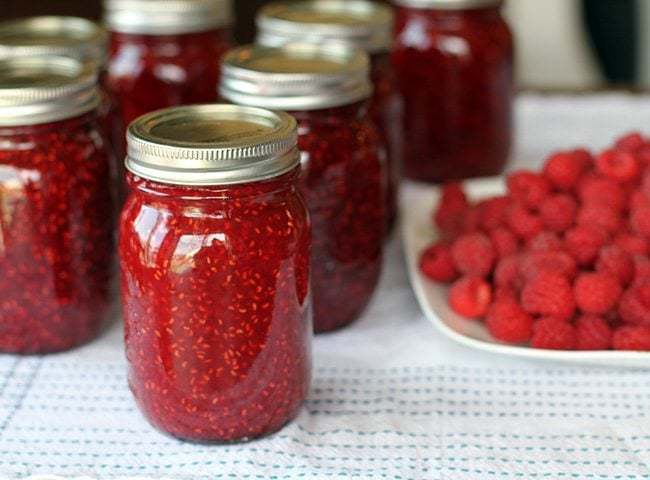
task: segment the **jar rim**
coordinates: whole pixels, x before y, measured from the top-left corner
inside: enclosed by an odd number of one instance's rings
[[[100,97],[97,81],[97,70],[94,62],[83,62],[70,57],[54,56],[30,56],[28,57],[13,57],[0,60],[0,126],[15,126],[41,124],[75,117],[94,109],[100,104]]]
[[[259,108],[220,104],[208,104],[167,108],[150,113],[136,119],[129,127],[127,136],[128,146],[126,168],[138,176],[166,184],[203,186],[248,183],[277,177],[295,168],[299,163],[299,153],[297,147],[297,124],[294,118],[283,112],[276,112]]]
[[[370,98],[373,88],[370,78],[370,63],[368,55],[360,50],[339,44],[318,45],[303,43],[293,43],[277,48],[252,45],[244,46],[230,50],[223,59],[219,91],[222,98],[236,104],[290,111],[300,111],[331,108],[355,103]]]
[[[293,42],[320,43],[329,42],[338,42],[362,49],[372,54],[389,52],[392,40],[393,14],[390,6],[367,0],[303,0],[290,2],[274,2],[262,8],[256,16],[256,23],[258,28],[257,43],[269,47],[277,47]]]
[[[196,33],[229,26],[233,22],[232,5],[232,0],[104,0],[104,19],[106,24],[111,31],[129,34],[158,35],[167,35]]]
[[[393,0],[394,4],[401,7],[421,9],[455,10],[488,8],[498,6],[503,3],[503,0]]]

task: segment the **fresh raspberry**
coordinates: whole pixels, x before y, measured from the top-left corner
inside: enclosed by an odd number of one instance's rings
[[[490,285],[483,278],[467,276],[456,281],[451,287],[449,294],[449,303],[452,309],[461,316],[468,318],[481,318],[486,314],[492,300],[492,293]]]
[[[641,196],[637,201],[637,203],[640,203],[645,206],[650,202],[650,169],[646,169],[645,173],[643,175],[639,193]],[[631,207],[634,208],[635,204],[634,206],[631,202]]]
[[[610,233],[614,233],[620,230],[622,223],[622,218],[617,209],[605,204],[586,203],[579,209],[577,217],[577,224],[600,228],[606,232]]]
[[[465,211],[469,208],[469,202],[461,185],[457,183],[450,183],[443,187],[441,198],[434,216],[434,223],[440,230],[448,234],[455,235],[460,231]]]
[[[640,147],[635,151],[637,158],[641,164],[646,166],[650,165],[650,144],[644,144],[644,145]]]
[[[648,240],[632,233],[623,232],[618,234],[614,239],[613,243],[632,255],[648,255],[649,249]]]
[[[570,320],[573,316],[576,306],[571,285],[565,276],[560,273],[548,271],[543,271],[527,281],[522,291],[521,297],[522,307],[528,312],[534,315],[551,316],[561,320]]]
[[[465,212],[463,216],[461,228],[461,232],[466,234],[471,233],[476,233],[480,231],[480,209],[476,207],[469,207]]]
[[[434,281],[447,283],[453,281],[458,278],[459,274],[455,266],[450,247],[442,243],[437,243],[430,246],[421,254],[419,267],[426,277]]]
[[[518,293],[514,288],[510,287],[501,286],[497,286],[494,290],[494,302],[503,302],[518,303]]]
[[[521,343],[528,342],[532,336],[533,318],[516,303],[509,301],[502,301],[493,304],[488,313],[485,321],[489,332],[496,339],[504,342],[516,344]]]
[[[519,248],[519,244],[517,239],[512,232],[505,228],[500,227],[490,231],[489,235],[493,245],[496,250],[498,258],[503,258],[517,252]]]
[[[545,226],[550,230],[556,232],[562,232],[573,226],[575,222],[578,209],[577,203],[571,195],[563,194],[558,194],[549,197],[542,202],[540,209],[540,214]]]
[[[543,223],[541,217],[522,205],[518,204],[513,204],[508,210],[507,219],[507,223],[512,232],[518,237],[525,240],[533,237],[543,230]]]
[[[647,239],[650,239],[650,205],[645,207],[638,207],[632,210],[630,214],[630,225],[633,231],[637,234]]]
[[[454,243],[452,247],[452,254],[457,269],[462,273],[467,275],[482,276],[490,275],[496,259],[496,251],[489,238],[485,235],[481,233],[474,233],[461,235]]]
[[[540,272],[545,271],[559,273],[571,280],[577,275],[578,268],[575,259],[570,255],[563,251],[554,251],[552,252],[529,252],[522,254],[519,264],[519,273],[526,279],[531,279],[538,275]]]
[[[549,181],[544,177],[534,172],[526,170],[520,170],[508,175],[507,182],[508,190],[511,196],[514,200],[534,209],[539,207],[542,202],[551,192],[551,186]]]
[[[563,244],[559,237],[554,232],[546,231],[542,231],[534,237],[528,242],[527,247],[530,251],[541,252],[549,252],[561,250],[563,248]]]
[[[613,348],[616,350],[644,351],[650,350],[650,326],[622,326],[615,331],[613,337]]]
[[[596,265],[596,271],[614,276],[618,279],[622,286],[626,286],[633,281],[635,270],[635,266],[633,258],[630,254],[616,244],[603,247],[600,251]]]
[[[615,144],[615,148],[620,150],[629,151],[635,151],[645,145],[645,141],[641,133],[637,132],[632,132],[625,135],[616,140]]]
[[[650,260],[647,256],[641,255],[637,255],[633,257],[634,267],[634,273],[633,284],[636,286],[641,284],[650,279]]]
[[[499,260],[496,266],[493,279],[495,284],[499,287],[504,287],[518,290],[521,286],[520,281],[520,272],[519,268],[520,256],[516,254],[512,254]]]
[[[629,289],[622,295],[619,306],[618,311],[621,318],[625,323],[636,325],[650,325],[650,308],[644,300],[641,290],[637,286]]]
[[[610,350],[612,343],[612,330],[607,321],[601,317],[593,315],[582,315],[576,322],[577,344],[576,346],[577,350]]]
[[[579,198],[583,204],[606,204],[620,211],[626,208],[627,204],[627,197],[625,192],[619,184],[610,179],[594,175],[586,175],[580,181],[578,187]]]
[[[546,317],[536,321],[533,326],[533,334],[531,342],[531,346],[535,348],[557,350],[572,350],[576,348],[577,342],[577,335],[576,330],[572,324],[561,319],[550,317]]]
[[[634,210],[640,208],[646,208],[650,207],[650,198],[642,191],[635,191],[631,193],[629,200],[629,209]]]
[[[574,285],[574,291],[576,303],[580,310],[586,313],[599,314],[604,314],[615,308],[622,294],[622,288],[618,279],[613,275],[601,273],[589,273],[581,273],[577,278]]]
[[[614,180],[620,183],[625,183],[637,180],[640,173],[640,167],[636,158],[630,151],[611,149],[603,152],[596,158],[596,165],[599,172],[605,176]]]
[[[544,175],[556,189],[563,191],[570,191],[574,189],[589,163],[585,161],[584,157],[579,153],[569,151],[565,152],[560,152],[553,155],[547,159],[544,169]]]
[[[510,200],[506,197],[493,197],[493,198],[480,202],[477,206],[479,210],[481,228],[485,231],[491,231],[504,225],[506,220],[506,215],[510,202]]]
[[[566,232],[564,240],[565,247],[570,254],[575,258],[579,265],[584,266],[590,266],[596,259],[600,250],[605,244],[607,240],[606,234],[600,229],[585,225],[580,225]]]

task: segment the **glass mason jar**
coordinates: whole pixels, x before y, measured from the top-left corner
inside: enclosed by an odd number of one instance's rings
[[[287,114],[230,105],[208,105],[165,109],[143,116],[129,127],[127,166],[131,191],[121,216],[120,257],[123,311],[130,386],[142,411],[156,427],[179,438],[207,442],[232,442],[271,434],[296,416],[310,384],[312,330],[309,279],[310,230],[307,210],[297,188],[299,154],[296,145],[296,121]]]
[[[509,155],[512,135],[513,79],[513,39],[508,26],[500,13],[501,0],[396,0],[396,38],[392,55],[392,61],[404,107],[402,124],[405,170],[405,174],[414,180],[436,182],[480,176],[496,175],[504,169]]]
[[[218,82],[220,58],[230,46],[231,0],[104,0],[106,23],[110,31],[110,47],[107,85],[117,99],[126,125],[145,113],[166,107],[191,104],[209,103],[215,100],[215,86]]]
[[[86,342],[96,335],[109,310],[113,251],[109,154],[97,120],[96,110],[100,102],[95,67],[66,57],[37,56],[0,59],[0,219],[0,351],[7,353],[36,354],[62,351]]]
[[[122,118],[118,111],[115,99],[110,96],[106,88],[106,70],[108,39],[108,31],[91,21],[83,18],[59,16],[39,16],[0,22],[0,59],[5,58],[51,55],[72,57],[81,61],[95,63],[99,71],[99,81],[102,88],[102,102],[98,109],[99,120],[113,153],[112,164],[116,195],[120,197],[124,187],[124,160],[126,148]]]
[[[315,332],[319,333],[333,330],[347,325],[359,317],[374,293],[380,275],[385,218],[385,154],[375,127],[367,115],[367,107],[372,88],[368,73],[369,68],[367,56],[359,51],[336,45],[321,47],[310,44],[293,44],[284,48],[243,47],[230,51],[224,59],[220,93],[224,99],[233,103],[288,111],[298,119],[299,147],[302,153],[300,186],[311,215],[313,236],[312,257],[312,278]]]
[[[318,45],[335,42],[347,46],[362,49],[370,55],[371,65],[371,76],[374,86],[374,91],[370,107],[370,115],[377,126],[387,152],[388,181],[386,198],[387,202],[386,213],[388,221],[387,235],[391,232],[396,220],[398,191],[401,178],[401,158],[402,150],[400,132],[394,125],[401,117],[399,101],[389,55],[392,41],[393,13],[390,6],[367,0],[302,0],[290,2],[275,2],[261,9],[257,17],[258,34],[256,40],[258,44],[270,47],[280,47],[289,43],[300,42],[312,43]]]

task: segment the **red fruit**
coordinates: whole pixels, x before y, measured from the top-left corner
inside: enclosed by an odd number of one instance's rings
[[[577,203],[571,195],[563,194],[556,194],[545,199],[540,208],[540,214],[545,226],[550,230],[556,232],[562,232],[573,226],[575,222],[578,209]]]
[[[480,277],[464,277],[455,282],[452,286],[449,293],[449,303],[452,309],[461,316],[468,318],[481,318],[486,314],[492,300],[492,293],[490,285]]]
[[[480,209],[476,207],[469,207],[465,212],[462,219],[461,232],[464,233],[475,233],[480,231]]]
[[[614,238],[613,243],[632,255],[647,255],[649,251],[648,241],[644,238],[631,233],[620,233]]]
[[[576,262],[571,255],[563,251],[555,251],[551,252],[528,252],[522,255],[519,264],[519,273],[526,279],[530,279],[536,276],[543,271],[548,271],[562,274],[568,279],[573,279],[577,274],[578,267]]]
[[[617,150],[611,149],[603,152],[596,158],[596,166],[598,171],[605,176],[614,180],[620,183],[625,183],[635,181],[640,174],[640,167],[636,158],[631,152],[624,150]]]
[[[516,254],[513,254],[498,261],[494,274],[494,281],[497,286],[507,288],[519,290],[520,286],[520,275],[519,264],[520,256]]]
[[[556,153],[547,159],[544,169],[544,175],[555,188],[562,191],[570,191],[576,187],[580,178],[588,166],[590,156],[587,152],[587,159],[585,159],[584,153],[582,154],[577,151],[572,152],[569,151]]]
[[[529,341],[532,335],[533,322],[533,318],[516,303],[511,301],[502,301],[493,304],[489,311],[485,321],[489,332],[496,339],[504,342],[517,344]]]
[[[497,286],[494,291],[493,297],[495,302],[503,302],[518,303],[518,296],[517,292],[514,288],[501,286]]]
[[[645,282],[646,280],[650,279],[650,260],[647,256],[637,255],[633,257],[634,267],[634,274],[633,283],[635,286]]]
[[[549,271],[542,271],[527,281],[522,291],[521,298],[522,307],[528,312],[534,315],[547,316],[551,316],[561,320],[569,320],[573,317],[576,306],[571,284],[563,274]]]
[[[508,190],[511,196],[514,200],[523,204],[530,208],[537,209],[545,198],[550,194],[551,188],[550,182],[544,177],[531,171],[525,170],[519,170],[509,175],[507,179]]]
[[[531,346],[535,348],[558,350],[572,350],[576,348],[577,342],[577,332],[572,324],[560,319],[551,317],[546,317],[536,321],[533,326],[533,334],[531,342]]]
[[[502,226],[505,224],[507,210],[511,201],[506,197],[494,197],[480,203],[477,206],[479,210],[480,222],[480,227],[486,231],[490,231]]]
[[[627,134],[616,140],[615,144],[615,148],[621,150],[630,151],[634,151],[644,146],[645,141],[642,135],[638,132],[632,132]]]
[[[631,193],[629,200],[629,210],[634,210],[638,208],[645,208],[650,207],[650,200],[646,194],[646,193],[637,190]]]
[[[624,292],[620,300],[618,311],[621,318],[625,323],[636,325],[646,325],[650,326],[650,308],[644,294],[643,290],[638,287],[633,287]]]
[[[617,245],[607,245],[601,249],[596,264],[596,271],[615,276],[623,286],[627,286],[633,280],[635,272],[635,266],[633,258],[630,254]]]
[[[489,235],[493,245],[497,253],[498,258],[503,258],[517,252],[519,248],[519,243],[517,239],[511,231],[505,228],[500,227],[490,231]]]
[[[610,179],[593,175],[586,175],[580,181],[578,187],[579,198],[583,204],[605,204],[618,210],[623,210],[627,205],[627,197],[625,192],[619,184]]]
[[[549,252],[561,250],[563,247],[563,243],[554,232],[546,231],[542,231],[534,237],[528,242],[527,247],[530,251],[541,252]]]
[[[541,217],[520,204],[513,204],[509,209],[507,215],[507,223],[512,232],[518,237],[525,240],[530,239],[542,231],[543,227],[543,223]]]
[[[450,282],[458,278],[459,274],[454,263],[450,247],[446,244],[439,243],[429,246],[421,255],[420,260],[420,269],[427,278],[439,282]]]
[[[642,195],[640,201],[644,201],[646,206],[650,201],[650,170],[646,169],[642,180],[640,189],[638,193]]]
[[[496,258],[496,252],[492,243],[488,237],[481,233],[473,233],[460,236],[454,243],[452,247],[452,255],[457,269],[463,274],[477,276],[486,276],[490,274],[494,265]]]
[[[599,314],[605,314],[616,307],[623,291],[618,279],[613,275],[601,273],[582,273],[577,278],[574,285],[574,290],[575,298],[578,308],[586,313]]]
[[[579,225],[565,233],[565,247],[570,254],[575,258],[579,265],[586,266],[593,264],[597,257],[601,248],[605,245],[607,238],[606,233],[599,229],[586,225]]]
[[[450,183],[443,187],[441,198],[434,216],[434,223],[443,232],[454,235],[458,233],[462,225],[464,212],[469,208],[469,202],[465,194],[461,185],[457,183]]]
[[[650,350],[650,327],[646,326],[622,326],[615,331],[613,337],[613,349],[618,350],[645,351]]]
[[[607,321],[601,317],[593,315],[582,315],[576,322],[577,345],[576,350],[607,350],[611,348],[612,342],[612,330]]]
[[[599,204],[589,203],[584,205],[578,210],[577,221],[577,225],[584,225],[599,228],[609,233],[614,233],[620,230],[622,223],[622,218],[617,209],[605,204]]]
[[[630,225],[633,231],[637,234],[647,239],[650,239],[650,206],[643,207],[638,207],[633,209],[630,214]]]

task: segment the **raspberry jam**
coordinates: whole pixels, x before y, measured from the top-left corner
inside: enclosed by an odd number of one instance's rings
[[[100,99],[93,66],[63,57],[19,57],[0,61],[0,227],[0,352],[27,354],[47,353],[65,350],[90,340],[95,336],[108,312],[113,248],[109,155],[98,125],[95,111]]]
[[[172,2],[165,0],[105,0],[106,20],[111,33],[107,85],[117,100],[126,125],[141,115],[164,107],[212,102],[216,96],[215,89],[219,79],[219,65],[221,57],[229,47],[230,0],[183,0]]]
[[[393,65],[404,110],[402,117],[403,155],[406,175],[415,180],[430,182],[498,174],[503,170],[509,155],[512,133],[513,75],[513,42],[511,33],[500,13],[501,0],[398,0],[399,6],[396,13],[396,38],[392,55]]]
[[[309,290],[310,232],[307,210],[297,188],[299,155],[296,145],[296,122],[288,115],[259,109],[221,105],[170,108],[144,116],[129,128],[129,171],[130,194],[121,217],[120,256],[123,310],[130,386],[142,411],[155,427],[179,438],[205,442],[231,442],[263,436],[278,430],[298,413],[310,383],[312,325]]]
[[[297,41],[313,43],[319,45],[328,42],[334,42],[366,51],[371,57],[371,76],[375,87],[370,107],[370,116],[378,128],[381,139],[387,150],[387,167],[388,171],[387,202],[388,233],[392,230],[397,216],[397,203],[398,189],[401,177],[401,147],[400,130],[392,126],[400,116],[398,99],[395,90],[396,86],[389,55],[392,40],[393,14],[389,6],[366,0],[311,0],[307,1],[281,2],[272,3],[261,10],[257,18],[258,32],[257,43],[271,47],[278,47]]]
[[[385,223],[385,174],[384,153],[375,127],[369,119],[366,109],[371,87],[369,78],[367,56],[346,47],[299,45],[295,44],[284,48],[242,47],[229,52],[224,59],[221,94],[226,99],[235,103],[288,110],[298,119],[299,147],[302,153],[301,188],[311,215],[313,236],[312,257],[312,277],[315,332],[326,332],[345,326],[359,317],[375,291],[381,268],[383,239]]]

